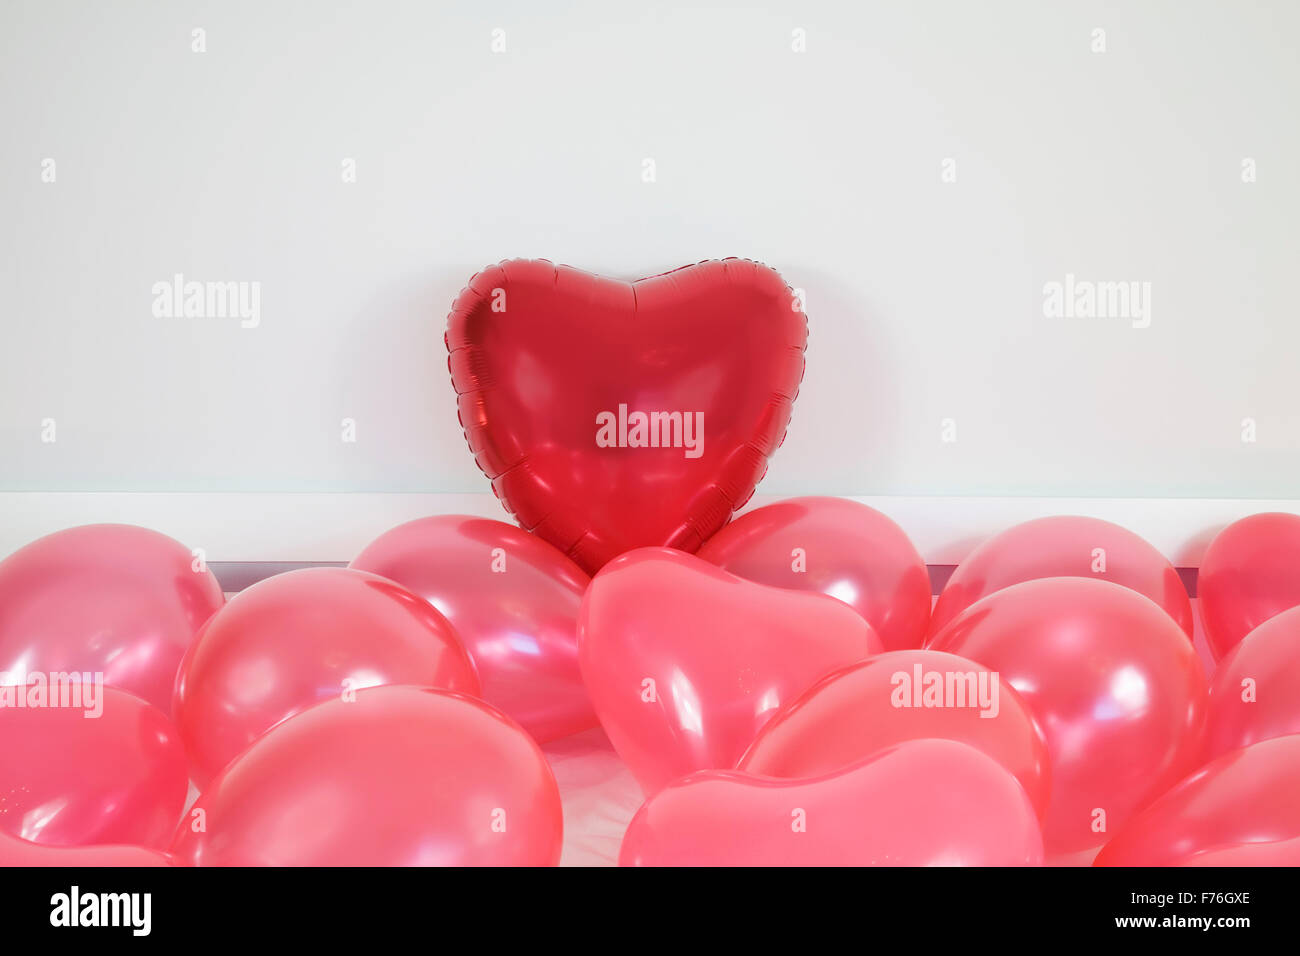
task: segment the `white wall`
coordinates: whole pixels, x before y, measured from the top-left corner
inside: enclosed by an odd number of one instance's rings
[[[459,493],[487,491],[459,433],[441,338],[449,302],[475,269],[507,256],[542,256],[629,279],[710,256],[741,255],[766,260],[806,293],[811,326],[807,379],[763,494],[1300,497],[1300,335],[1295,292],[1300,210],[1300,4],[1284,2],[841,2],[703,6],[681,3],[5,2],[0,14],[0,491],[342,491]],[[1150,327],[1130,319],[1045,318],[1042,286],[1067,275],[1151,283]],[[151,285],[173,276],[262,283],[261,320],[155,318]],[[357,420],[357,444],[340,442],[341,418]],[[192,29],[206,30],[207,53],[191,53]],[[942,419],[955,419],[957,442],[941,442]],[[1257,442],[1242,442],[1242,419],[1257,421]],[[643,159],[655,159],[658,182],[642,183]],[[354,157],[358,181],[342,183],[341,163]],[[1242,183],[1243,158],[1255,160],[1258,182]],[[956,159],[957,182],[941,181],[944,158]],[[493,28],[505,30],[506,53],[492,53]],[[53,418],[58,441],[42,442],[42,420]],[[1095,27],[1105,29],[1106,53],[1092,53]],[[43,159],[55,159],[56,181],[42,182]],[[806,53],[791,50],[795,29],[806,30]]]

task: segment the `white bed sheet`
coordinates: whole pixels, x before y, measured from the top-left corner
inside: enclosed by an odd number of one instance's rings
[[[628,824],[643,800],[641,789],[623,762],[614,751],[603,731],[598,728],[545,744],[543,748],[557,779],[562,797],[564,820],[564,839],[561,866],[616,866],[622,838]]]

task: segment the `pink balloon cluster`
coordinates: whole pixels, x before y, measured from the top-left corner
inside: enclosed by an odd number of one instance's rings
[[[174,540],[140,528],[97,524],[36,540],[0,562],[0,865],[556,865],[563,837],[560,791],[539,744],[600,725],[647,798],[624,835],[620,862],[629,865],[1034,865],[1045,862],[1126,865],[1300,864],[1300,517],[1261,514],[1227,527],[1205,552],[1198,596],[1212,676],[1198,658],[1192,605],[1175,568],[1141,537],[1096,518],[1053,517],[1021,524],[981,544],[954,572],[932,610],[929,570],[902,530],[878,511],[845,499],[799,498],[755,509],[728,524],[693,555],[666,548],[637,548],[610,561],[592,578],[552,545],[502,522],[448,515],[411,522],[380,536],[346,568],[311,568],[272,576],[227,600],[203,561]]]
[[[650,594],[689,559],[648,550],[623,556],[595,575],[580,620],[580,656],[600,719],[650,797],[626,832],[624,863],[1034,864],[1300,863],[1300,695],[1300,517],[1262,514],[1230,526],[1211,544],[1201,570],[1208,646],[1220,659],[1211,685],[1195,649],[1192,607],[1177,570],[1147,542],[1123,528],[1091,518],[1058,517],[1026,522],[984,542],[955,570],[930,614],[905,599],[903,584],[925,570],[884,518],[849,502],[804,498],[757,510],[729,525],[699,555],[766,585],[824,592],[850,604],[877,628],[904,619],[915,623],[886,642],[889,650],[832,671],[793,697],[771,677],[751,683],[750,674],[796,676],[801,665],[832,666],[819,652],[834,629],[820,622],[797,630],[798,639],[771,640],[790,628],[772,597],[756,616],[740,587],[715,584],[706,599],[674,586],[672,606],[664,597],[629,600],[628,583],[639,573],[638,594]],[[638,673],[669,689],[635,708],[624,691]],[[727,650],[695,665],[704,643]],[[738,761],[729,737],[752,737]],[[693,628],[682,622],[682,600],[691,601]],[[992,786],[989,767],[1016,786]],[[698,588],[717,574],[701,569]],[[665,787],[664,777],[694,769]]]
[[[179,542],[142,529],[108,524],[75,528],[36,541],[0,562],[0,865],[555,865],[563,834],[559,790],[538,742],[595,725],[576,661],[576,619],[587,576],[551,546],[501,522],[447,516],[406,524],[375,541],[350,568],[312,568],[275,575],[226,600],[213,574]],[[186,801],[191,780],[200,790],[196,800]]]

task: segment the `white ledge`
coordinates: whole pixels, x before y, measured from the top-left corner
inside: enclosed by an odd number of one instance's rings
[[[383,531],[407,520],[432,514],[459,513],[511,520],[491,493],[472,494],[300,493],[0,492],[0,557],[47,533],[79,524],[113,522],[140,524],[173,536],[193,548],[204,548],[208,561],[346,562]],[[854,498],[889,515],[905,529],[929,564],[957,564],[980,540],[1021,521],[1053,514],[1082,514],[1113,521],[1143,536],[1179,567],[1196,567],[1209,540],[1225,525],[1246,515],[1267,511],[1300,512],[1300,499],[945,497],[866,497]],[[759,495],[746,510],[780,499]]]

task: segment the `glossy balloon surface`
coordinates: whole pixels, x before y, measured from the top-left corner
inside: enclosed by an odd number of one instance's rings
[[[108,685],[130,692],[169,712],[177,668],[196,631],[225,601],[219,583],[185,545],[154,531],[129,525],[102,524],[75,527],[38,539],[0,561],[0,673],[100,672]]]
[[[1044,840],[1050,857],[1099,847],[1114,830],[1190,770],[1199,752],[1208,685],[1189,639],[1168,614],[1152,601],[1121,585],[1079,577],[1057,577],[1026,582],[997,591],[963,611],[934,639],[932,646],[974,660],[995,671],[1019,693],[1045,736],[1051,765],[1051,794],[1044,824]]]
[[[100,845],[80,847],[52,847],[14,838],[0,831],[0,868],[13,867],[47,868],[52,867],[79,868],[159,867],[173,865],[168,856],[161,852],[144,847],[127,845]]]
[[[502,522],[457,515],[418,519],[388,531],[366,547],[350,566],[390,578],[429,602],[450,621],[476,665],[484,699],[516,720],[541,743],[593,727],[597,721],[581,679],[577,658],[577,615],[589,577],[575,564],[543,539]]]
[[[479,688],[473,665],[447,620],[426,602],[391,580],[364,572],[339,568],[308,568],[273,576],[242,591],[204,626],[183,663],[176,684],[174,713],[196,780],[201,786],[270,727],[315,703],[368,687],[386,684],[409,684],[442,688],[477,695]]]
[[[1018,779],[1040,816],[1046,809],[1051,786],[1046,745],[1026,705],[1012,688],[985,667],[958,656],[931,650],[905,650],[881,654],[827,676],[765,725],[738,765],[739,770],[783,778],[816,776],[842,769],[880,750],[909,739],[942,738],[968,744],[990,756]]]
[[[1211,683],[1206,722],[1205,753],[1207,759],[1263,740],[1290,734],[1300,734],[1300,606],[1269,618],[1239,643],[1218,663]]]
[[[648,794],[692,770],[734,767],[760,728],[780,710],[828,673],[882,650],[879,639],[856,611],[824,595],[766,587],[738,578],[693,556],[667,549],[640,549],[617,558],[594,578],[584,598],[579,625],[580,664],[597,713],[613,745]]]
[[[41,845],[134,844],[153,847],[165,847],[182,813],[190,781],[184,750],[175,729],[161,710],[126,692],[90,685],[55,695],[61,706],[15,707],[9,693],[31,691],[21,687],[0,689],[0,831]]]
[[[1036,813],[1016,779],[991,758],[967,745],[947,740],[917,740],[900,743],[836,773],[808,779],[786,780],[729,771],[696,772],[661,791],[640,809],[625,834],[620,853],[621,866],[993,866],[1038,865],[1044,857]]]
[[[1300,836],[1294,839],[1264,843],[1244,843],[1225,848],[1204,851],[1179,861],[1179,865],[1193,867],[1300,867]]]
[[[363,690],[351,701],[329,700],[289,719],[266,734],[212,781],[178,829],[172,848],[178,861],[196,865],[353,866],[556,865],[562,846],[562,822],[559,792],[549,766],[536,743],[513,721],[476,699],[425,688],[386,686]]]
[[[749,498],[784,435],[803,373],[807,323],[797,298],[777,272],[747,259],[710,260],[636,282],[613,280],[545,261],[511,260],[478,272],[454,302],[446,336],[450,370],[467,443],[500,499],[523,527],[536,532],[592,573],[619,553],[641,546],[663,545],[694,552]]]
[[[1122,827],[1097,857],[1096,865],[1129,866],[1214,865],[1300,865],[1300,734],[1271,739],[1222,755],[1195,772]]]
[[[1249,633],[1274,615],[1300,604],[1300,516],[1286,513],[1263,513],[1244,518],[1228,526],[1215,537],[1207,548],[1198,571],[1198,600],[1208,642],[1217,659],[1221,659]]]
[[[876,510],[849,499],[828,497],[804,497],[785,500],[749,511],[723,528],[700,548],[699,557],[741,577],[766,585],[825,593],[851,605],[871,624],[888,650],[919,647],[924,637],[931,607],[931,587],[927,567],[908,537],[893,521]]]
[[[981,544],[959,564],[937,600],[929,627],[930,636],[938,633],[953,617],[981,598],[1010,585],[1047,577],[1074,576],[1112,582],[1135,590],[1162,606],[1191,639],[1194,627],[1191,605],[1185,588],[1174,566],[1146,540],[1121,526],[1095,518],[1080,516],[1055,516],[1028,521],[1001,532]]]

